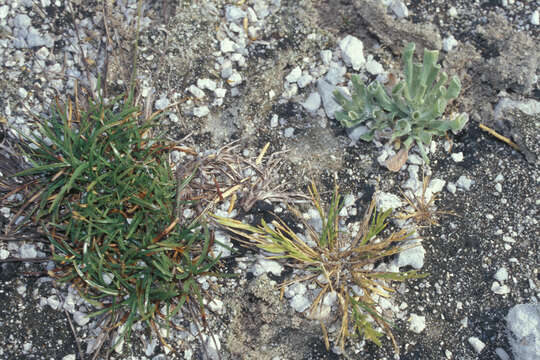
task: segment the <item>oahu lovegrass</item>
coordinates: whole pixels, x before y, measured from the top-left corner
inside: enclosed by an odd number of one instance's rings
[[[336,343],[343,349],[348,337],[362,336],[380,346],[382,333],[375,329],[378,325],[392,341],[395,351],[400,353],[388,322],[377,309],[376,296],[389,297],[393,290],[388,283],[392,281],[402,281],[426,276],[415,271],[395,272],[382,270],[374,266],[403,250],[406,246],[399,246],[404,241],[410,239],[412,233],[402,230],[381,238],[381,233],[386,227],[390,211],[377,214],[374,209],[376,201],[372,201],[365,215],[359,231],[355,237],[349,237],[340,224],[340,212],[343,206],[336,186],[329,208],[324,210],[316,187],[313,183],[310,190],[312,202],[319,214],[322,221],[322,229],[318,231],[306,221],[298,210],[292,207],[290,209],[307,230],[306,235],[310,241],[303,239],[281,220],[277,219],[268,224],[263,220],[260,226],[254,226],[232,219],[214,216],[221,225],[248,240],[247,243],[273,254],[269,258],[287,260],[290,266],[304,270],[308,275],[289,281],[286,285],[301,281],[315,283],[321,290],[311,305],[309,316],[316,318],[330,298],[335,298],[340,319],[339,329],[335,337]],[[326,346],[329,348],[329,337],[326,325],[320,321]]]
[[[172,146],[151,138],[152,119],[138,120],[138,109],[131,105],[130,98],[118,97],[106,106],[103,101],[90,102],[85,111],[68,101],[64,108],[58,105],[49,119],[43,120],[39,137],[26,138],[30,144],[26,149],[26,155],[34,166],[16,175],[34,175],[39,177],[40,187],[33,198],[40,199],[33,212],[34,220],[42,226],[50,241],[56,268],[49,274],[62,281],[74,284],[84,298],[98,308],[89,317],[108,316],[117,320],[110,323],[112,328],[125,329],[119,332],[116,343],[129,336],[133,324],[138,321],[146,322],[166,345],[157,328],[170,323],[169,319],[187,303],[199,309],[204,318],[203,297],[196,280],[198,276],[210,274],[218,259],[209,256],[211,237],[204,222],[196,220],[188,223],[177,215],[176,206],[182,190],[190,180],[189,176],[178,184],[169,166],[167,155]]]

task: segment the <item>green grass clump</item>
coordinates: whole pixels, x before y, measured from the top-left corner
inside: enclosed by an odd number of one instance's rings
[[[171,317],[188,301],[202,311],[202,296],[196,280],[198,276],[208,274],[217,260],[208,254],[211,243],[209,233],[203,223],[195,221],[187,224],[177,213],[178,203],[185,204],[180,197],[183,187],[190,181],[189,176],[179,184],[172,173],[167,158],[171,146],[150,138],[152,120],[139,121],[137,109],[121,96],[106,106],[103,101],[91,102],[84,112],[70,102],[63,108],[57,106],[50,118],[43,121],[40,131],[41,137],[27,138],[31,143],[25,152],[34,167],[16,175],[39,175],[41,188],[33,198],[40,199],[34,210],[34,219],[43,225],[52,245],[53,257],[58,266],[51,274],[60,280],[74,284],[82,296],[100,309],[88,316],[115,315],[112,327],[126,329],[118,339],[128,338],[133,324],[138,321],[146,321],[156,331],[158,325],[168,325]]]
[[[455,133],[463,129],[468,120],[467,114],[463,113],[450,120],[441,118],[449,102],[457,97],[461,90],[461,83],[455,75],[445,87],[449,77],[445,72],[441,72],[441,66],[437,64],[438,51],[424,49],[423,64],[413,63],[415,43],[409,43],[405,48],[402,56],[404,71],[404,79],[395,85],[389,94],[377,80],[366,86],[357,75],[352,76],[353,91],[351,99],[336,90],[334,94],[336,101],[344,108],[335,114],[337,120],[344,126],[348,128],[355,127],[359,125],[367,125],[368,129],[360,138],[365,141],[371,141],[375,139],[387,138],[392,142],[396,140],[402,140],[407,152],[413,144],[417,145],[425,162],[429,163],[425,147],[429,146],[433,136],[443,136],[450,130]]]
[[[343,349],[347,338],[361,336],[381,346],[382,333],[376,330],[378,324],[393,342],[395,352],[400,353],[388,322],[377,309],[373,296],[388,297],[393,290],[387,283],[391,281],[402,281],[426,276],[415,271],[401,272],[373,271],[374,265],[405,249],[400,243],[410,238],[412,234],[404,230],[393,233],[386,237],[379,236],[387,225],[386,221],[390,215],[390,210],[379,214],[374,211],[375,202],[372,201],[357,235],[353,239],[340,229],[340,212],[343,206],[336,186],[329,208],[325,211],[322,206],[320,197],[316,187],[312,184],[310,191],[312,201],[322,220],[322,231],[317,231],[303,219],[302,215],[296,208],[290,208],[307,230],[307,235],[315,246],[309,244],[297,235],[281,220],[277,219],[268,224],[263,220],[260,226],[252,226],[236,220],[215,216],[219,223],[234,232],[244,237],[257,247],[271,253],[276,253],[269,258],[289,260],[291,266],[302,269],[311,274],[291,281],[287,284],[301,281],[312,282],[320,286],[321,290],[311,306],[310,315],[315,315],[318,310],[322,311],[325,295],[336,295],[341,323],[335,342]],[[329,348],[329,341],[325,324],[321,321],[326,346]],[[325,281],[320,281],[320,275],[324,277]]]

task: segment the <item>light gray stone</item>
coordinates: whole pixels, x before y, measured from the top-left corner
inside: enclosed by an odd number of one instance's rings
[[[319,109],[321,105],[321,97],[318,92],[312,92],[308,97],[302,104],[303,107],[308,111],[313,113]]]
[[[340,41],[339,46],[341,50],[343,59],[346,64],[352,68],[357,71],[365,64],[365,60],[363,52],[363,45],[362,41],[355,37],[350,35],[348,35]]]
[[[335,112],[341,109],[341,106],[335,101],[334,97],[333,92],[336,88],[336,87],[327,81],[323,79],[319,79],[317,82],[317,90],[321,97],[322,103],[326,114],[329,119],[334,119]]]

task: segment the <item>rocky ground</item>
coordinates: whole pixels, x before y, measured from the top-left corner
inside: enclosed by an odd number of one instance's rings
[[[455,212],[458,216],[441,216],[440,225],[421,229],[422,245],[390,261],[397,267],[422,269],[429,277],[401,284],[389,303],[379,305],[392,316],[402,359],[540,359],[540,258],[539,245],[540,125],[539,56],[539,1],[431,0],[420,1],[362,0],[321,1],[249,0],[236,2],[221,0],[143,1],[137,63],[138,80],[137,99],[146,113],[165,109],[159,128],[166,137],[202,152],[218,149],[236,139],[242,156],[256,157],[268,141],[270,153],[286,150],[283,164],[273,180],[289,191],[304,192],[313,178],[327,195],[336,179],[347,204],[344,214],[350,229],[359,221],[374,192],[380,197],[379,206],[405,209],[399,188],[416,192],[421,185],[423,171],[434,179],[431,189],[438,192],[437,208]],[[47,114],[51,101],[73,93],[76,81],[89,93],[96,89],[98,76],[109,85],[105,97],[124,91],[130,79],[137,14],[137,1],[0,0],[0,168],[2,179],[0,183],[0,359],[60,359],[93,358],[86,350],[99,339],[98,323],[83,316],[92,310],[72,289],[54,282],[44,272],[55,265],[42,259],[48,255],[48,245],[29,230],[24,235],[4,233],[15,212],[9,207],[21,199],[7,194],[16,180],[6,178],[22,165],[9,154],[19,133],[34,133],[38,119],[30,114]],[[361,340],[350,342],[343,353],[337,348],[326,350],[319,325],[302,314],[313,295],[312,289],[289,289],[282,301],[275,286],[293,275],[292,270],[245,249],[221,231],[221,240],[232,243],[235,251],[224,259],[224,269],[239,275],[232,279],[205,279],[202,283],[215,300],[209,304],[208,326],[199,337],[197,327],[188,317],[177,319],[186,331],[173,331],[167,339],[175,351],[167,350],[144,328],[138,325],[130,343],[107,355],[106,348],[99,356],[114,359],[389,359],[395,356],[389,340],[381,348]],[[400,53],[406,42],[416,42],[417,54],[425,48],[439,50],[444,71],[460,78],[464,89],[446,112],[467,112],[471,120],[458,135],[434,140],[428,167],[414,150],[399,172],[390,172],[383,164],[396,152],[389,146],[359,141],[333,118],[336,107],[330,92],[337,86],[345,89],[351,73],[388,84],[401,74]],[[258,204],[238,216],[247,220],[267,216],[268,211],[283,212],[285,203]],[[479,128],[480,123],[513,140],[516,149]],[[341,41],[350,34],[364,45],[354,52]],[[173,164],[188,160],[183,153],[172,153]]]

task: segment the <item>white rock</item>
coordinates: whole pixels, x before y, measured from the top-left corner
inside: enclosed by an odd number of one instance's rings
[[[357,71],[365,64],[365,60],[363,52],[363,43],[358,38],[348,35],[340,41],[339,46],[342,53],[342,57],[345,63],[350,66]]]
[[[408,17],[408,9],[407,7],[402,1],[398,0],[394,0],[390,6],[390,8],[397,18],[403,18]]]
[[[234,52],[237,47],[236,43],[227,38],[224,39],[220,41],[220,48],[221,52],[226,53]]]
[[[279,122],[279,118],[277,114],[273,114],[273,115],[270,121],[270,126],[273,128],[278,126]]]
[[[335,85],[344,81],[344,76],[346,72],[346,67],[341,64],[342,63],[335,62],[331,62],[330,66],[326,75],[325,78],[329,83]]]
[[[31,24],[31,20],[29,16],[25,14],[17,14],[14,19],[13,21],[13,25],[18,28],[21,29],[25,29],[29,28]]]
[[[518,101],[508,98],[502,98],[495,107],[494,112],[495,119],[497,120],[504,116],[505,110],[514,109],[516,108],[528,115],[535,115],[540,114],[540,101],[532,99],[525,101]]]
[[[45,36],[42,36],[36,28],[30,27],[26,38],[27,46],[30,48],[45,46],[51,46],[50,40]]]
[[[53,295],[47,298],[47,303],[52,309],[57,310],[58,310],[60,306],[60,302],[57,296],[55,295]]]
[[[1,209],[0,207],[0,213],[3,217],[8,218],[10,217],[11,212],[10,208],[6,207],[2,207]]]
[[[458,13],[455,7],[451,6],[448,10],[448,15],[451,17],[455,17],[459,14]]]
[[[246,11],[247,13],[248,21],[251,23],[256,23],[258,21],[257,16],[254,10],[250,7],[248,7]]]
[[[491,289],[493,293],[500,295],[504,295],[510,293],[510,288],[506,285],[501,285],[498,281],[494,281],[492,284]]]
[[[208,336],[206,340],[206,351],[208,355],[208,357],[212,360],[217,360],[221,358],[220,355],[221,344],[218,336],[216,335],[212,335],[214,336]]]
[[[447,185],[447,189],[450,193],[455,194],[457,189],[455,184],[450,182]]]
[[[215,243],[213,247],[213,250],[216,255],[220,254],[221,257],[227,257],[231,255],[231,250],[233,247],[233,245],[230,238],[227,234],[223,232],[218,230],[219,231],[215,231],[214,238],[215,236]]]
[[[200,118],[208,115],[209,114],[209,110],[208,106],[201,106],[199,107],[195,107],[193,111],[194,116],[198,117]]]
[[[508,272],[506,268],[505,267],[501,267],[494,275],[494,278],[500,282],[505,282],[508,278]]]
[[[308,111],[313,113],[317,111],[320,108],[321,104],[321,98],[318,92],[312,92],[308,97],[302,104],[303,107]]]
[[[253,268],[253,273],[255,276],[259,276],[265,273],[271,272],[273,274],[277,276],[280,276],[282,271],[283,271],[283,267],[279,262],[272,260],[270,260],[260,257],[255,264]]]
[[[509,330],[508,339],[510,343],[515,360],[540,360],[540,303],[531,303],[529,304],[519,304],[511,308],[506,318],[508,330]]]
[[[231,60],[237,63],[240,67],[244,67],[246,64],[246,60],[244,56],[242,54],[238,53],[235,53],[231,55]]]
[[[221,313],[223,309],[223,301],[220,300],[216,298],[212,299],[208,304],[208,306],[210,310],[216,313]]]
[[[45,60],[49,55],[50,52],[49,51],[46,47],[41,47],[36,53],[36,57],[41,60]]]
[[[216,96],[216,97],[221,98],[223,98],[226,94],[227,90],[223,88],[217,88],[217,90],[216,88],[214,92]]]
[[[37,257],[37,252],[34,244],[23,244],[19,249],[19,253],[21,258],[33,258]]]
[[[241,33],[243,30],[243,28],[235,23],[232,23],[229,25],[229,29],[234,32],[237,33]]]
[[[232,75],[233,69],[232,61],[228,59],[224,61],[222,65],[221,76],[223,79],[227,79],[228,78]]]
[[[26,292],[26,285],[23,284],[23,285],[18,286],[16,289],[17,293],[22,296],[24,297]]]
[[[407,160],[408,163],[421,166],[424,162],[421,156],[413,153],[411,154],[410,154]]]
[[[368,57],[368,59],[365,66],[367,71],[371,74],[374,75],[378,75],[384,73],[384,69],[382,65],[380,63],[373,59]]]
[[[394,194],[390,193],[383,192],[379,192],[377,195],[376,202],[377,206],[377,210],[383,212],[389,209],[395,209],[400,207],[403,206],[403,202],[401,201],[400,197]]]
[[[461,152],[457,153],[453,153],[451,154],[451,158],[452,158],[454,162],[462,162],[464,158],[463,153]]]
[[[242,83],[242,76],[235,70],[234,69],[230,77],[228,78],[227,83],[232,87],[234,87]]]
[[[287,298],[291,298],[295,296],[296,295],[303,295],[306,293],[307,289],[306,285],[302,282],[296,282],[287,287],[284,294]]]
[[[425,329],[426,325],[425,320],[425,316],[420,316],[413,313],[412,313],[409,318],[410,326],[409,325],[410,330],[418,334],[422,332]]]
[[[467,176],[463,175],[459,177],[456,183],[456,186],[466,191],[469,191],[471,187],[475,182],[475,181],[468,178]]]
[[[309,308],[310,307],[310,303],[308,299],[302,295],[295,295],[291,300],[290,305],[298,312],[303,312]]]
[[[243,19],[246,15],[246,14],[241,8],[234,6],[227,6],[225,10],[225,16],[227,21],[229,22],[233,22],[237,23],[243,20]]]
[[[502,360],[510,360],[510,356],[508,355],[504,349],[500,348],[496,348],[495,351],[496,355]]]
[[[450,52],[458,43],[456,39],[450,34],[449,36],[443,39],[442,45],[443,51],[448,52]]]
[[[259,18],[262,19],[269,15],[268,5],[266,1],[264,0],[254,0],[253,8]]]
[[[9,12],[9,6],[7,5],[2,5],[4,6],[0,6],[0,19],[2,19],[6,18]]]
[[[322,78],[317,81],[317,89],[321,97],[323,106],[326,114],[328,118],[333,119],[335,112],[341,109],[341,106],[335,101],[333,91],[337,88]]]
[[[4,249],[0,249],[0,260],[3,260],[8,258],[9,256],[9,251]]]
[[[485,345],[479,338],[475,337],[469,337],[468,340],[469,343],[478,354],[481,353],[485,346]]]
[[[76,360],[76,355],[74,354],[70,354],[65,356],[61,359],[64,360]]]
[[[424,248],[421,244],[421,240],[414,240],[408,241],[403,244],[404,247],[411,246],[417,244],[418,245],[400,252],[394,260],[393,262],[398,268],[407,266],[411,266],[416,269],[420,269],[423,267],[424,263],[425,254],[426,252]]]
[[[204,91],[199,88],[199,87],[195,85],[191,85],[190,87],[189,85],[188,91],[192,94],[198,99],[201,99],[205,97],[205,95]]]
[[[202,89],[207,89],[211,91],[217,90],[216,89],[217,86],[215,81],[207,78],[202,78],[204,79],[198,79],[197,82],[197,86]]]
[[[298,91],[298,85],[295,83],[286,83],[284,87],[285,88],[282,94],[282,97],[286,99],[290,99],[296,95],[297,95]]]
[[[531,24],[536,25],[540,25],[540,18],[538,9],[531,14],[530,20]]]
[[[291,127],[289,127],[284,130],[284,136],[287,138],[289,138],[293,136],[294,135],[294,131],[295,129]]]
[[[289,83],[293,83],[298,81],[300,78],[302,74],[302,71],[299,66],[296,66],[285,78]]]
[[[430,183],[426,189],[425,196],[428,200],[432,198],[434,194],[439,193],[443,189],[446,182],[445,180],[434,178],[435,179],[431,179]],[[418,195],[421,196],[420,192]]]
[[[343,203],[344,207],[349,207],[354,205],[356,200],[355,196],[352,194],[346,194],[343,199]]]
[[[297,81],[298,86],[301,88],[303,88],[310,84],[313,80],[313,78],[311,75],[307,74],[303,74]]]
[[[164,110],[169,105],[169,101],[166,96],[161,96],[155,103],[155,108],[158,110]]]
[[[320,53],[321,59],[324,65],[328,65],[331,63],[332,57],[333,55],[331,50],[322,50]]]
[[[82,326],[86,325],[89,321],[90,320],[87,314],[83,313],[79,311],[75,311],[74,315],[73,313],[73,318],[76,323],[80,326]]]

